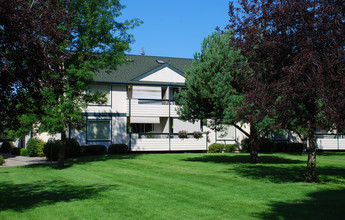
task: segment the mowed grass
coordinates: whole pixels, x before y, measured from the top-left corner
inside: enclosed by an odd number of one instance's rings
[[[255,165],[248,163],[250,155],[237,153],[229,154],[158,154],[126,155],[109,155],[80,158],[66,161],[67,168],[62,170],[55,169],[55,165],[39,165],[33,166],[0,168],[0,219],[159,219],[343,219],[345,215],[345,153],[322,153],[317,156],[317,169],[320,183],[307,183],[303,182],[307,156],[298,154],[260,154],[261,163]]]

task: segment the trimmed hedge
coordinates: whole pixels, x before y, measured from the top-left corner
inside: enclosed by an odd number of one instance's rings
[[[238,145],[236,144],[227,144],[229,145],[225,145],[225,152],[229,153],[232,152],[236,152],[234,151],[238,150]]]
[[[111,154],[127,154],[128,152],[128,146],[125,144],[112,144],[110,145],[109,145],[108,149],[108,153]]]
[[[80,145],[76,139],[72,138],[70,139],[66,139],[66,146],[65,157],[68,158],[73,158],[81,156],[81,149]]]
[[[304,144],[300,143],[293,143],[281,142],[277,142],[275,148],[275,152],[303,152],[304,148],[305,148]]]
[[[1,153],[11,153],[13,146],[14,148],[13,142],[6,141],[2,143],[0,150]]]
[[[241,152],[249,152],[250,150],[249,143],[249,139],[248,138],[244,138],[243,140],[242,138],[241,145]]]
[[[268,138],[263,138],[265,139],[262,139],[259,145],[259,152],[303,152],[304,146],[302,143],[297,143],[279,142],[275,142]],[[241,142],[242,152],[249,152],[249,140],[248,138],[244,138]]]
[[[260,140],[258,152],[274,152],[275,144],[272,139],[268,138],[264,138]]]
[[[44,149],[44,153],[48,160],[55,161],[59,160],[58,159],[58,155],[59,149],[61,145],[61,141],[59,140],[50,140],[45,144]]]
[[[44,155],[43,149],[45,144],[46,143],[42,140],[34,137],[35,138],[30,138],[27,143],[27,150],[30,157],[43,157]]]
[[[20,156],[29,156],[29,155],[26,148],[21,148],[20,151]]]
[[[2,164],[6,163],[5,159],[0,155],[0,165],[4,165]]]
[[[100,155],[105,154],[107,150],[106,146],[102,145],[84,145],[86,146],[81,146],[81,149],[82,155],[87,156],[96,155]]]
[[[58,159],[58,155],[61,144],[61,140],[50,140],[45,144],[44,149],[44,153],[46,156],[48,160],[57,161]],[[77,141],[73,138],[71,139],[66,139],[65,159],[78,157],[81,156],[81,147]]]
[[[218,143],[214,143],[210,145],[208,149],[208,153],[220,153],[222,152],[224,147],[225,147],[224,144]]]
[[[11,154],[17,156],[21,155],[20,154],[20,148],[16,147],[12,148]]]

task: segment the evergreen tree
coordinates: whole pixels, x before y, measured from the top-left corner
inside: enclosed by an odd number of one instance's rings
[[[222,124],[229,124],[234,126],[250,138],[250,143],[251,163],[258,163],[258,145],[259,141],[258,136],[265,136],[265,129],[269,120],[262,119],[259,124],[255,117],[239,111],[240,106],[247,106],[246,110],[250,108],[244,101],[246,82],[245,71],[250,71],[247,67],[245,57],[241,55],[240,50],[236,49],[233,44],[233,37],[232,32],[228,31],[223,33],[217,31],[203,40],[201,52],[194,55],[194,60],[190,68],[185,70],[186,85],[187,89],[180,91],[176,98],[180,106],[178,110],[179,115],[182,119],[191,121],[207,119],[211,119],[211,127],[216,130],[222,129]],[[250,132],[246,132],[239,124],[243,124],[247,122],[250,126]],[[263,122],[266,123],[265,127]]]

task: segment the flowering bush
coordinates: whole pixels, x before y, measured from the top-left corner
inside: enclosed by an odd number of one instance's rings
[[[193,134],[194,138],[201,138],[202,137],[202,133],[199,131],[194,131]]]
[[[188,132],[185,130],[181,130],[178,132],[178,136],[181,138],[187,138],[187,136]]]

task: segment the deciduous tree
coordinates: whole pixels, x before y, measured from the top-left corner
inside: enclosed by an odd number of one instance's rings
[[[127,30],[139,24],[138,19],[122,22],[117,21],[124,6],[117,0],[78,0],[62,1],[58,0],[44,1],[33,1],[30,5],[27,0],[13,1],[9,4],[1,2],[3,11],[10,10],[8,15],[13,16],[14,24],[11,20],[3,25],[3,34],[12,36],[19,41],[11,41],[10,36],[5,38],[12,47],[9,53],[6,47],[2,47],[4,57],[1,64],[7,64],[2,69],[9,70],[5,73],[14,78],[11,79],[12,87],[3,83],[2,85],[13,97],[3,93],[13,108],[26,110],[15,114],[11,117],[18,119],[19,125],[23,128],[34,125],[35,130],[39,132],[46,131],[52,134],[59,133],[61,137],[62,146],[59,153],[58,167],[63,169],[67,129],[82,128],[85,120],[82,113],[83,108],[87,107],[88,103],[102,102],[102,94],[91,94],[87,92],[96,71],[105,68],[114,68],[125,61],[124,51],[128,49],[133,39],[131,35],[127,34]],[[31,17],[24,17],[22,8],[27,10]],[[26,36],[33,37],[29,43],[22,39]],[[31,26],[35,27],[25,31],[20,30]],[[25,71],[30,71],[33,66],[33,74],[29,74]],[[14,67],[10,69],[12,62],[16,62]],[[30,90],[38,91],[33,95]],[[18,28],[19,32],[19,37],[15,32]],[[22,73],[21,79],[17,73]],[[41,65],[40,59],[44,60]],[[42,16],[47,18],[42,20]],[[52,50],[49,45],[53,45]],[[25,56],[30,53],[30,57]],[[27,86],[22,88],[22,84]],[[5,114],[8,118],[9,113]]]
[[[26,113],[26,109],[34,110],[31,105],[33,101],[42,99],[41,90],[48,86],[53,78],[52,72],[62,72],[61,66],[62,62],[69,57],[69,52],[64,49],[63,45],[68,44],[67,40],[71,30],[69,22],[72,14],[67,8],[66,4],[68,1],[52,0],[47,1],[35,0],[30,1],[26,0],[1,0],[0,3],[0,104],[0,133],[11,127],[18,129],[20,124],[17,116]],[[36,108],[35,115],[41,112]],[[65,29],[60,25],[64,23]],[[22,107],[18,109],[18,103]]]
[[[260,115],[269,115],[277,117],[277,125],[296,132],[303,131],[308,139],[308,159],[306,173],[306,181],[312,182],[317,180],[316,171],[316,128],[336,129],[342,131],[345,121],[345,73],[344,69],[345,45],[345,5],[344,1],[330,0],[321,1],[315,0],[241,0],[239,2],[241,7],[236,9],[231,2],[229,11],[230,19],[229,28],[234,29],[238,44],[242,49],[242,54],[249,58],[248,64],[255,73],[248,84],[250,92],[246,96],[246,102],[250,103],[260,109]]]
[[[68,5],[69,10],[74,13],[71,23],[74,28],[68,38],[70,43],[66,49],[70,51],[70,57],[64,61],[63,67],[64,71],[56,77],[56,82],[46,89],[44,94],[46,102],[44,109],[45,114],[41,121],[41,130],[51,133],[60,133],[62,145],[59,154],[58,168],[63,168],[64,164],[65,146],[67,133],[67,129],[79,129],[84,127],[85,118],[83,117],[82,110],[90,103],[101,103],[102,94],[91,94],[86,92],[93,81],[94,75],[99,69],[111,69],[126,61],[124,51],[129,50],[129,44],[133,39],[131,35],[127,34],[128,29],[138,25],[139,21],[135,20],[122,22],[117,21],[124,6],[117,0],[71,0]]]

